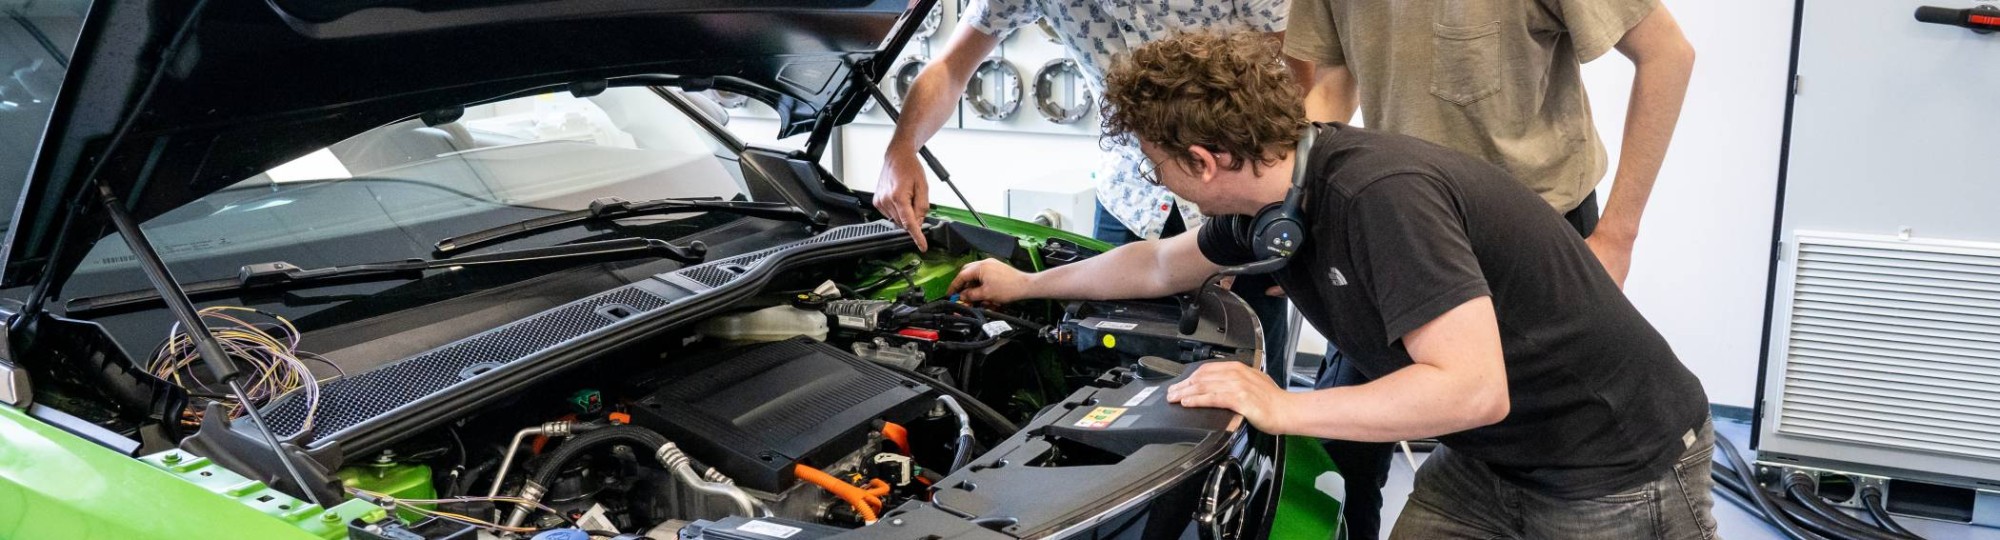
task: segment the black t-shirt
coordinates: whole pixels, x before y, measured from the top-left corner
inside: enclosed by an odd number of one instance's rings
[[[1378,379],[1413,363],[1401,342],[1403,336],[1467,301],[1490,295],[1496,312],[1509,385],[1511,412],[1501,423],[1438,437],[1449,448],[1481,461],[1512,482],[1554,496],[1580,498],[1610,495],[1660,477],[1693,439],[1687,436],[1707,418],[1707,400],[1700,384],[1619,289],[1574,230],[1540,198],[1496,166],[1417,139],[1327,123],[1311,153],[1302,216],[1308,239],[1276,277],[1305,317],[1347,355],[1362,374]],[[1230,266],[1252,261],[1244,215],[1213,219],[1199,234],[1200,250],[1213,263]]]

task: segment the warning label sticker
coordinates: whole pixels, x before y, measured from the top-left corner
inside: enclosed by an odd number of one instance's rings
[[[1109,427],[1122,415],[1128,410],[1123,407],[1097,407],[1081,419],[1074,423],[1075,427],[1090,429],[1101,429]]]
[[[1125,322],[1100,321],[1094,327],[1099,330],[1132,330],[1136,328],[1138,324]]]

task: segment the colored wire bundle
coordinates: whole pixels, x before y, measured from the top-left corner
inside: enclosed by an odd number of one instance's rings
[[[426,508],[420,505],[451,504],[481,502],[510,503],[530,505],[561,518],[568,526],[581,528],[578,524],[563,513],[540,502],[517,497],[501,496],[471,496],[430,499],[399,499],[381,493],[350,487],[349,492],[372,502],[388,501],[399,507],[422,515],[441,518],[491,530],[516,533],[533,533],[540,530],[532,527],[512,527],[461,514]],[[592,533],[592,536],[614,536],[616,535]]]
[[[292,323],[284,317],[251,308],[232,306],[215,306],[199,310],[199,314],[222,349],[233,360],[247,366],[245,390],[251,406],[260,406],[296,391],[302,391],[307,402],[307,412],[299,430],[282,438],[295,438],[310,431],[319,404],[321,380],[315,379],[304,361],[310,359],[332,366],[339,372],[338,366],[315,354],[298,350],[300,333]],[[146,370],[152,374],[189,390],[196,398],[225,403],[232,418],[243,414],[243,405],[224,393],[209,388],[207,382],[197,380],[188,370],[201,362],[190,335],[176,322],[169,330],[167,339],[156,351]],[[250,323],[242,314],[256,315],[271,321],[263,324]]]

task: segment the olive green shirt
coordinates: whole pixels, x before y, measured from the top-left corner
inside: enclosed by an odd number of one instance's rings
[[[1656,6],[1658,0],[1295,0],[1291,6],[1285,46],[1287,55],[1326,66],[1346,65],[1357,82],[1361,112],[1368,128],[1409,135],[1437,143],[1502,166],[1560,212],[1573,209],[1591,194],[1606,172],[1607,155],[1593,123],[1579,65],[1603,55]]]

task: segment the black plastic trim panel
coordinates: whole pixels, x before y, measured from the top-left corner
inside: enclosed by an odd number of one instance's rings
[[[908,235],[883,221],[839,227],[811,238],[679,270],[595,295],[372,370],[325,384],[312,431],[296,443],[319,452],[337,444],[346,455],[373,450],[406,431],[436,427],[469,407],[488,403],[551,372],[567,368],[628,341],[654,336],[671,328],[722,311],[732,303],[753,293],[779,266],[812,263],[875,251],[910,247]],[[296,394],[266,408],[266,419],[275,433],[294,433],[305,419],[306,401]],[[622,319],[604,312],[629,312]],[[618,305],[629,309],[606,310]]]

